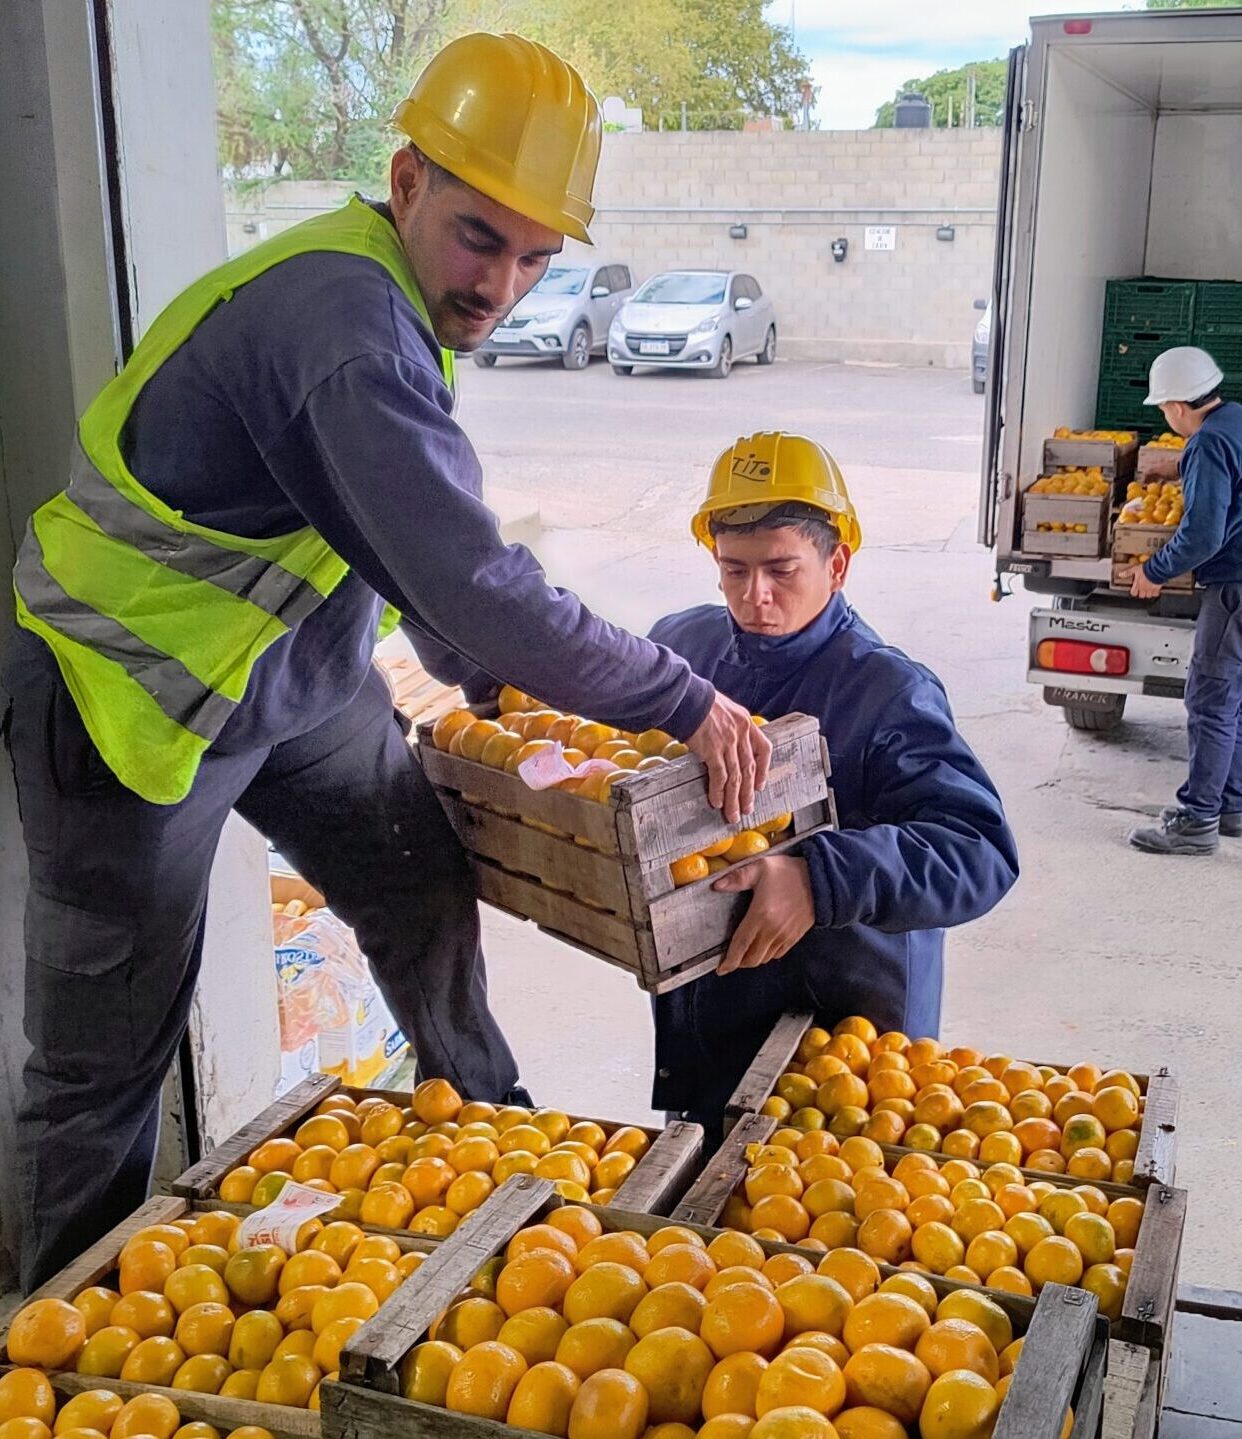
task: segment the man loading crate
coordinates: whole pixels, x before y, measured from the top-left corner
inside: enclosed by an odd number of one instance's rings
[[[740,440],[718,457],[691,532],[715,557],[727,606],[705,605],[659,621],[650,636],[686,658],[698,674],[750,710],[770,719],[795,711],[819,716],[830,755],[840,829],[811,837],[798,857],[776,856],[733,867],[714,888],[751,892],[750,904],[716,973],[656,998],[656,1106],[694,1119],[719,1136],[725,1103],[774,1021],[786,1009],[814,1009],[827,1024],[854,1013],[867,1015],[880,1027],[933,1036],[939,1031],[945,928],[986,914],[1012,886],[1019,872],[1016,850],[996,790],[955,726],[943,688],[935,675],[881,639],[851,608],[842,592],[861,530],[840,469],[826,450],[802,436],[763,432]]]
[[[411,141],[391,159],[389,203],[351,202],[278,235],[191,285],[160,315],[81,420],[70,486],[34,515],[15,568],[18,632],[7,667],[4,725],[13,760],[29,859],[25,1028],[30,1044],[16,1150],[25,1185],[23,1284],[36,1285],[144,1199],[155,1149],[161,1084],[185,1028],[201,956],[208,879],[220,831],[231,809],[253,823],[352,926],[426,1076],[445,1076],[467,1097],[503,1101],[518,1085],[515,1061],[488,1007],[473,882],[456,838],[395,719],[389,692],[370,662],[383,610],[400,615],[437,678],[494,689],[492,676],[624,728],[664,727],[707,762],[712,799],[735,818],[764,782],[770,747],[747,714],[667,650],[608,625],[547,579],[526,548],[505,545],[482,499],[479,460],[453,418],[453,350],[474,351],[541,276],[566,235],[587,242],[602,129],[599,109],[577,72],[547,49],[516,36],[467,35],[433,58],[393,118]]]
[[[1170,428],[1188,439],[1179,467],[1184,495],[1183,519],[1166,545],[1131,573],[1132,595],[1145,601],[1158,598],[1166,582],[1193,571],[1203,591],[1185,694],[1189,748],[1189,775],[1177,795],[1177,804],[1163,810],[1160,827],[1139,828],[1130,833],[1129,844],[1148,853],[1202,856],[1217,851],[1220,835],[1242,837],[1242,405],[1221,398],[1224,375],[1210,353],[1195,347],[1175,347],[1158,356],[1151,366],[1147,404],[1159,406]]]

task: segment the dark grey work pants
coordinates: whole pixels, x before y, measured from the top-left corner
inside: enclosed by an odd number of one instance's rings
[[[183,1035],[201,958],[209,875],[222,825],[234,809],[266,836],[355,931],[388,1004],[414,1046],[422,1075],[447,1077],[467,1097],[499,1101],[517,1083],[515,1060],[488,1007],[474,886],[463,853],[396,720],[387,687],[376,671],[345,710],[309,733],[261,752],[206,755],[189,797],[173,807],[148,804],[113,778],[89,738],[43,643],[23,634],[9,652],[6,724],[30,869],[26,922],[25,1032],[32,1046],[17,1123],[17,1157],[25,1188],[22,1282],[28,1292],[133,1210],[147,1196],[157,1136],[161,1085]]]

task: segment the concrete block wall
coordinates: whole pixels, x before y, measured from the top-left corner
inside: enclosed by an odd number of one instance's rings
[[[776,307],[782,353],[800,358],[965,367],[975,322],[974,299],[989,293],[1001,132],[997,130],[892,130],[798,133],[674,132],[606,135],[596,196],[598,213],[592,230],[600,256],[629,263],[639,277],[674,267],[727,267],[747,270],[771,295]],[[230,251],[339,202],[352,189],[345,183],[280,183],[229,204]],[[893,226],[896,234],[894,251],[867,251],[863,240],[868,225]],[[845,262],[833,262],[830,242],[840,236],[850,243]],[[738,222],[748,226],[745,240],[731,239],[728,229]],[[955,228],[952,241],[937,239],[937,228],[947,224]]]

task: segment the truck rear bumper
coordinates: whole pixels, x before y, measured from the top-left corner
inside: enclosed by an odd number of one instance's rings
[[[1050,702],[1066,705],[1091,703],[1077,696],[1127,694],[1173,698],[1182,698],[1194,643],[1194,621],[1189,619],[1155,618],[1145,615],[1118,615],[1114,609],[1032,609],[1029,628],[1028,682],[1059,693],[1049,696]],[[1047,668],[1037,660],[1042,642],[1050,640],[1071,641],[1087,646],[1127,651],[1128,663],[1123,674]]]

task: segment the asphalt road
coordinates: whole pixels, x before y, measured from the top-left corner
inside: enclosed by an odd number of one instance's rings
[[[536,502],[544,527],[535,547],[554,582],[573,588],[608,618],[641,630],[662,614],[715,598],[713,565],[689,538],[688,522],[718,450],[750,429],[792,429],[811,434],[835,453],[850,483],[865,537],[848,586],[852,602],[888,639],[933,668],[945,682],[959,722],[1001,789],[1022,851],[1023,879],[993,915],[950,934],[942,1033],[951,1041],[1054,1063],[1088,1059],[1144,1071],[1166,1064],[1182,1081],[1178,1180],[1193,1192],[1182,1273],[1188,1281],[1242,1286],[1242,1187],[1235,1185],[1239,1126],[1230,1084],[1242,1029],[1237,933],[1242,911],[1242,841],[1210,860],[1160,860],[1127,849],[1125,830],[1168,803],[1184,771],[1186,746],[1180,706],[1156,700],[1133,702],[1123,730],[1105,738],[1075,734],[1024,680],[1027,597],[992,604],[990,558],[975,542],[982,404],[963,372],[787,363],[766,370],[745,363],[725,382],[661,372],[620,379],[598,360],[583,375],[517,361],[486,372],[464,365],[462,419],[477,444],[487,478]],[[625,975],[491,911],[486,920],[494,1002],[522,1059],[524,1078],[539,1100],[621,1117],[646,1114],[651,1074],[648,1000]]]

